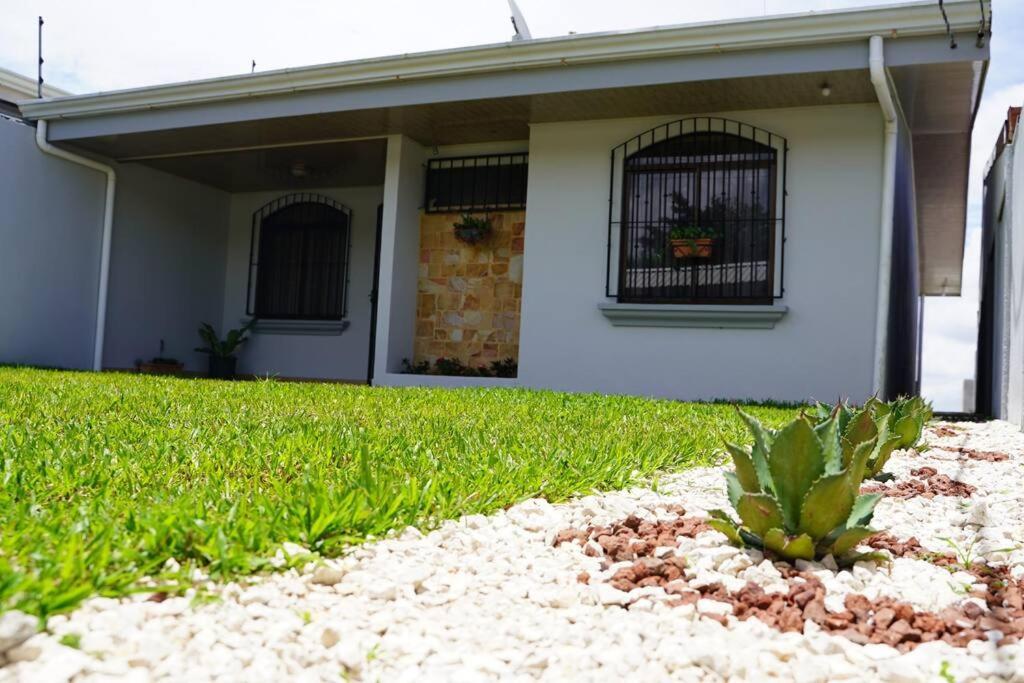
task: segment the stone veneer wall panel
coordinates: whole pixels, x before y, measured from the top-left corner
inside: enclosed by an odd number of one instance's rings
[[[487,366],[493,361],[511,358],[518,361],[525,218],[525,211],[490,212],[494,229],[490,239],[480,245],[466,245],[455,238],[453,226],[462,216],[457,213],[421,214],[415,361],[436,361],[439,357],[455,358],[470,366]]]

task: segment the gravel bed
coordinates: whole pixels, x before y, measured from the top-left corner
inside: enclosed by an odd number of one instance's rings
[[[553,543],[560,531],[613,524],[633,515],[646,520],[677,520],[681,505],[688,517],[703,517],[709,508],[727,508],[721,470],[709,467],[663,478],[655,486],[589,496],[557,506],[535,498],[496,515],[463,517],[425,535],[411,528],[392,538],[360,546],[343,559],[308,562],[305,567],[240,583],[207,584],[204,593],[216,600],[194,600],[192,595],[155,600],[144,593],[129,599],[91,599],[70,615],[51,618],[48,632],[31,635],[35,622],[13,611],[0,616],[0,681],[260,681],[381,680],[385,681],[574,680],[745,680],[1024,681],[1024,644],[997,645],[997,631],[964,647],[929,641],[905,653],[884,644],[859,644],[805,622],[804,632],[781,632],[756,619],[736,620],[728,603],[704,599],[685,605],[657,585],[620,592],[609,583],[613,573],[630,563],[611,563],[579,543]],[[1014,579],[1024,576],[1024,436],[1012,424],[952,424],[928,431],[929,451],[896,453],[887,467],[897,481],[911,479],[911,471],[926,467],[976,488],[970,497],[884,498],[877,507],[874,526],[899,539],[916,537],[925,550],[1008,567]],[[847,595],[898,599],[920,610],[937,611],[972,600],[976,576],[906,556],[884,566],[861,562],[849,570],[805,562],[796,568],[822,581],[828,611],[839,612]],[[679,535],[677,548],[654,553],[683,555],[685,582],[695,586],[719,583],[732,592],[753,582],[769,593],[789,590],[782,571],[758,552],[729,547],[716,531]],[[1008,455],[1007,459],[970,457],[963,449]],[[302,553],[301,547],[287,545],[286,553]],[[77,649],[59,644],[77,639]]]

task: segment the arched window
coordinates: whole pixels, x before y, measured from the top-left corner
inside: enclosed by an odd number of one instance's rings
[[[785,140],[764,131],[733,121],[705,117],[674,122],[649,131],[617,148],[613,153],[613,166],[618,159],[619,169],[613,168],[612,229],[619,228],[617,294],[619,301],[638,302],[746,304],[769,303],[782,292],[775,287],[776,253],[781,250],[782,194],[780,187],[780,158],[785,156]],[[610,240],[609,266],[613,263]],[[616,169],[620,178],[616,191]]]
[[[344,206],[328,198],[313,193],[299,193],[285,196],[267,204],[254,214],[250,266],[248,313],[260,319],[340,320],[345,316],[348,261],[351,227],[351,212]]]

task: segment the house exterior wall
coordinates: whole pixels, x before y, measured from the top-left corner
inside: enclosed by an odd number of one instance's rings
[[[331,188],[309,190],[340,202],[352,211],[352,228],[348,275],[347,312],[348,327],[339,333],[316,331],[255,331],[239,355],[238,368],[239,373],[288,377],[362,381],[366,379],[370,334],[370,307],[377,211],[383,197],[383,188],[379,186]],[[246,316],[253,214],[265,204],[291,192],[280,191],[231,194],[225,271],[222,333],[228,329],[240,327]]]
[[[229,197],[228,193],[140,165],[122,164],[117,167],[118,182],[112,235],[106,333],[103,363],[105,368],[133,368],[137,361],[160,355],[160,339],[166,344],[162,355],[173,357],[184,363],[186,371],[205,372],[207,358],[193,349],[200,344],[196,331],[201,321],[220,327],[223,307]]]
[[[877,287],[883,134],[882,117],[875,104],[713,114],[755,125],[788,138],[785,268],[785,296],[777,302],[789,310],[773,329],[701,329],[613,327],[597,307],[604,302],[610,150],[628,138],[677,117],[536,124],[531,127],[519,384],[564,390],[643,394],[686,399],[735,398],[798,400],[844,396],[861,401],[871,394]]]
[[[92,366],[105,179],[102,173],[41,153],[34,142],[35,128],[0,116],[0,155],[4,168],[0,192],[0,363],[19,363],[85,369]]]

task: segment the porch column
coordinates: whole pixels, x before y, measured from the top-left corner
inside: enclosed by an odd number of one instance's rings
[[[424,195],[426,149],[411,139],[402,135],[390,135],[388,139],[383,202],[380,269],[378,291],[378,317],[374,370],[375,377],[400,371],[403,357],[413,360],[418,274],[420,211]]]

